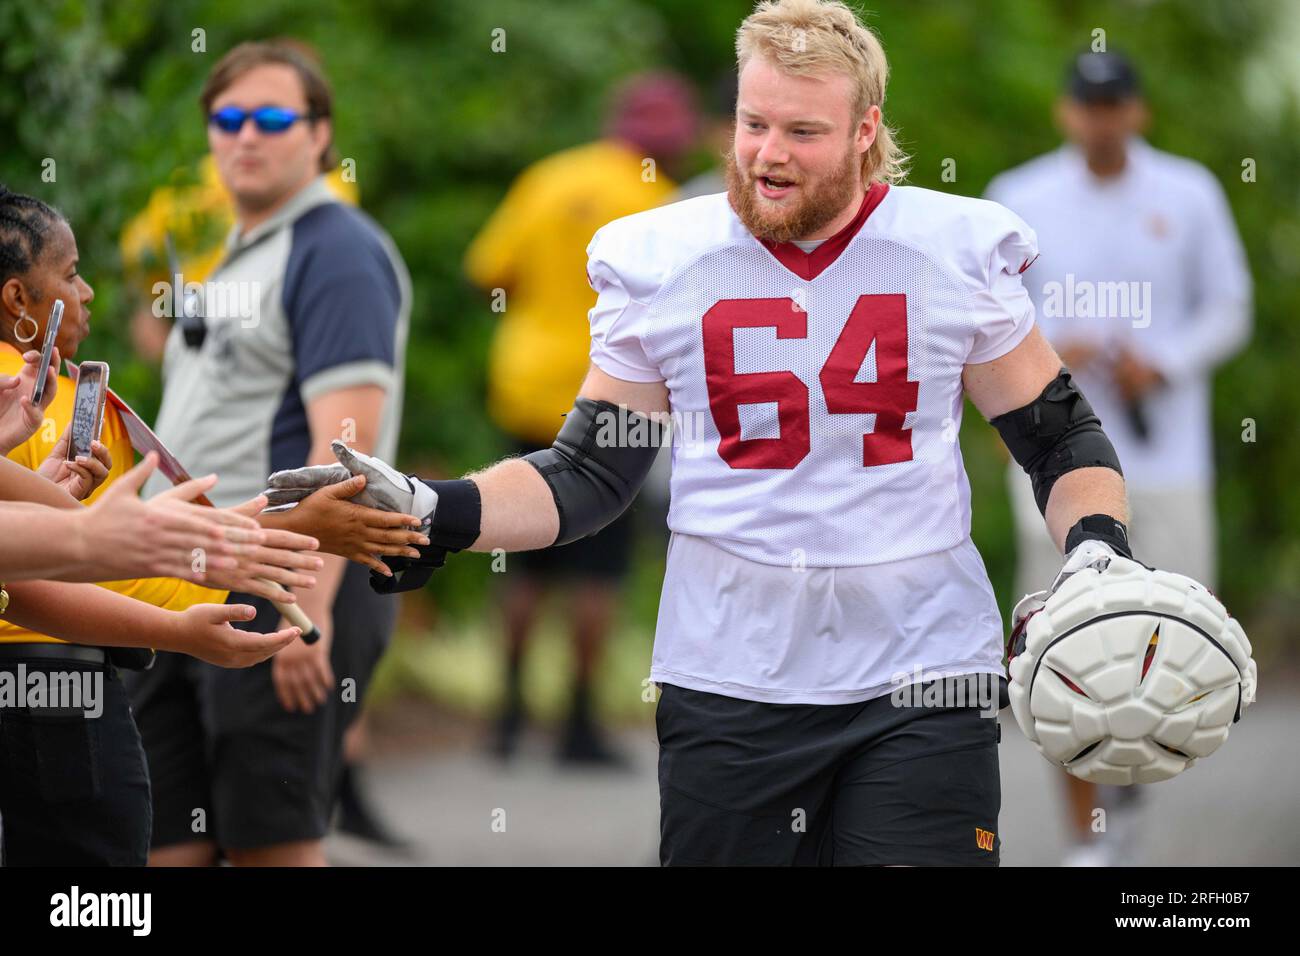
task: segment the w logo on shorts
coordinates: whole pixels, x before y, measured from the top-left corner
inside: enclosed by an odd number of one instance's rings
[[[994,845],[995,833],[977,827],[975,828],[976,840],[977,845],[980,849],[992,852]]]

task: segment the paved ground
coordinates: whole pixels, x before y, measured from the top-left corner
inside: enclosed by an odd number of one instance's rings
[[[395,828],[412,839],[412,852],[405,857],[386,854],[344,837],[330,838],[330,855],[337,864],[366,865],[655,865],[658,817],[653,726],[624,732],[617,738],[634,765],[627,773],[581,772],[558,768],[551,758],[548,739],[536,734],[513,763],[505,766],[480,751],[474,739],[444,744],[432,753],[377,758],[368,766],[368,789]],[[1141,818],[1143,861],[1161,865],[1300,865],[1300,693],[1268,697],[1251,709],[1221,750],[1179,778],[1146,789]],[[1008,711],[1003,714],[1001,831],[1004,865],[1055,865],[1063,854],[1060,789],[1056,774],[1020,733]]]

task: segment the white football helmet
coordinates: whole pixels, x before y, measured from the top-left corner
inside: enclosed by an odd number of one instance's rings
[[[1151,783],[1173,777],[1217,749],[1256,694],[1257,671],[1250,644],[1238,622],[1208,590],[1187,576],[1147,568],[1095,542],[1084,542],[1066,565],[1053,591],[1027,596],[1017,605],[1009,659],[1009,699],[1016,722],[1044,756],[1081,779],[1107,784]]]

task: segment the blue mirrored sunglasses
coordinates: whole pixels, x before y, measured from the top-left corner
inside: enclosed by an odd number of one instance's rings
[[[259,131],[266,133],[279,133],[288,129],[301,118],[311,120],[317,118],[314,114],[304,114],[292,109],[272,106],[266,106],[250,111],[236,107],[228,106],[212,113],[209,118],[210,124],[227,133],[239,133],[248,117],[252,118]]]

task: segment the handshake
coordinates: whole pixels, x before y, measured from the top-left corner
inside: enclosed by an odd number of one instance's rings
[[[402,474],[380,459],[355,451],[338,439],[330,445],[340,463],[332,465],[317,465],[275,472],[268,479],[268,486],[264,493],[268,501],[267,513],[288,511],[322,488],[364,475],[365,487],[351,498],[354,503],[381,511],[421,517],[424,523],[417,530],[428,533],[438,501],[438,494],[420,479]],[[371,587],[379,593],[390,593],[422,587],[434,570],[445,562],[446,550],[430,545],[423,550],[420,557],[393,555],[380,557],[387,570],[383,573],[371,564]]]

